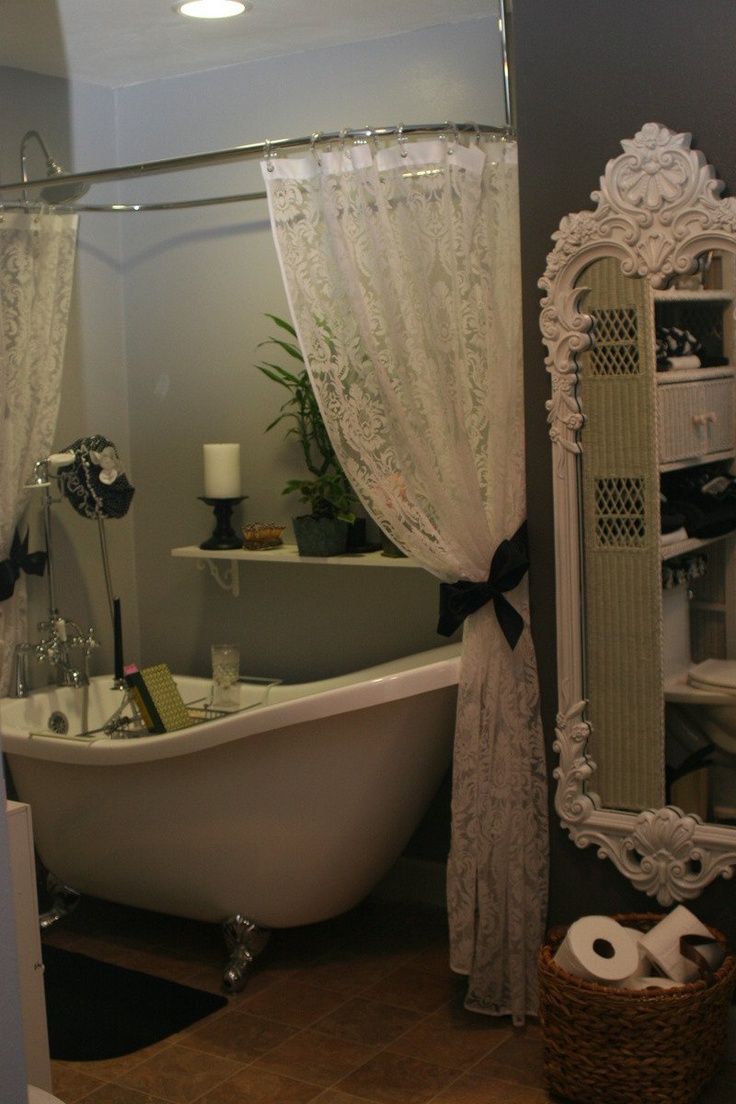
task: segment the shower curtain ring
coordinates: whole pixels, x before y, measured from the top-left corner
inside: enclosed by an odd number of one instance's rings
[[[273,157],[274,155],[271,149],[271,139],[264,139],[264,154],[266,161],[266,167],[268,172],[273,172],[274,170]]]
[[[398,125],[397,136],[397,142],[399,146],[401,158],[404,158],[408,156],[406,148],[406,137],[403,135],[404,125],[403,123]]]
[[[475,131],[475,142],[478,147],[481,141],[481,132],[480,127],[477,122],[473,122],[469,125],[472,125]]]
[[[316,147],[321,135],[321,130],[316,132],[313,132],[310,138],[310,146],[311,152],[318,166],[321,167],[321,161]]]
[[[452,130],[453,134],[452,142],[448,142],[447,150],[448,156],[453,154],[456,146],[459,141],[459,129],[456,123],[448,121],[446,123],[446,128]]]
[[[346,156],[354,167],[353,152],[356,142],[356,137],[355,132],[351,132],[349,128],[344,128],[339,131],[340,151],[341,155]],[[352,138],[351,144],[347,145],[348,141]]]

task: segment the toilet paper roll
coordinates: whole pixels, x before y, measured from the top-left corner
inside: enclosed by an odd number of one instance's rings
[[[726,948],[724,944],[720,942],[713,942],[705,944],[695,944],[695,948],[708,965],[713,972],[717,971],[722,964],[726,956]]]
[[[604,984],[617,984],[636,972],[639,962],[639,951],[630,933],[610,917],[593,915],[581,918],[572,924],[554,956],[556,964],[571,974]]]
[[[631,976],[635,978],[651,976],[652,969],[652,965],[640,943],[643,933],[638,929],[626,926],[623,926],[623,930],[629,934],[637,949],[638,964],[635,970]]]
[[[634,977],[626,979],[620,984],[622,988],[642,991],[649,989],[664,989],[679,988],[678,983],[669,978],[646,976],[641,977]]]
[[[696,935],[710,941],[712,937],[710,931],[687,909],[681,904],[640,938],[640,945],[647,957],[668,977],[681,985],[698,979],[698,966],[683,956],[680,949],[680,937]]]

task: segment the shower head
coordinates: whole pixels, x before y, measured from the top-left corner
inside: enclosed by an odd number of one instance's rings
[[[43,202],[53,205],[71,202],[79,198],[89,190],[89,184],[77,183],[52,182],[40,189],[40,197]],[[30,130],[22,137],[20,149],[21,179],[26,184],[28,180],[26,161],[26,146],[31,139],[35,139],[41,149],[46,160],[46,173],[49,178],[63,176],[65,171],[59,163],[52,157],[39,133],[35,130]]]
[[[51,205],[71,202],[80,198],[89,190],[89,185],[84,183],[51,183],[40,190],[40,198],[46,203]],[[63,170],[57,164],[54,174],[58,175],[63,174]],[[49,172],[49,176],[53,175]]]

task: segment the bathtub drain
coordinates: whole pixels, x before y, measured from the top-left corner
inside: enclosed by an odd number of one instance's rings
[[[50,714],[47,722],[47,726],[50,731],[60,735],[66,735],[69,730],[69,721],[65,714],[59,711],[55,711]]]

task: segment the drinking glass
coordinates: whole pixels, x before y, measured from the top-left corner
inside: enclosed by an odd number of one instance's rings
[[[240,650],[237,645],[229,644],[212,644],[211,649],[212,671],[212,704],[214,708],[229,709],[236,709],[239,703],[238,683],[240,664]]]

